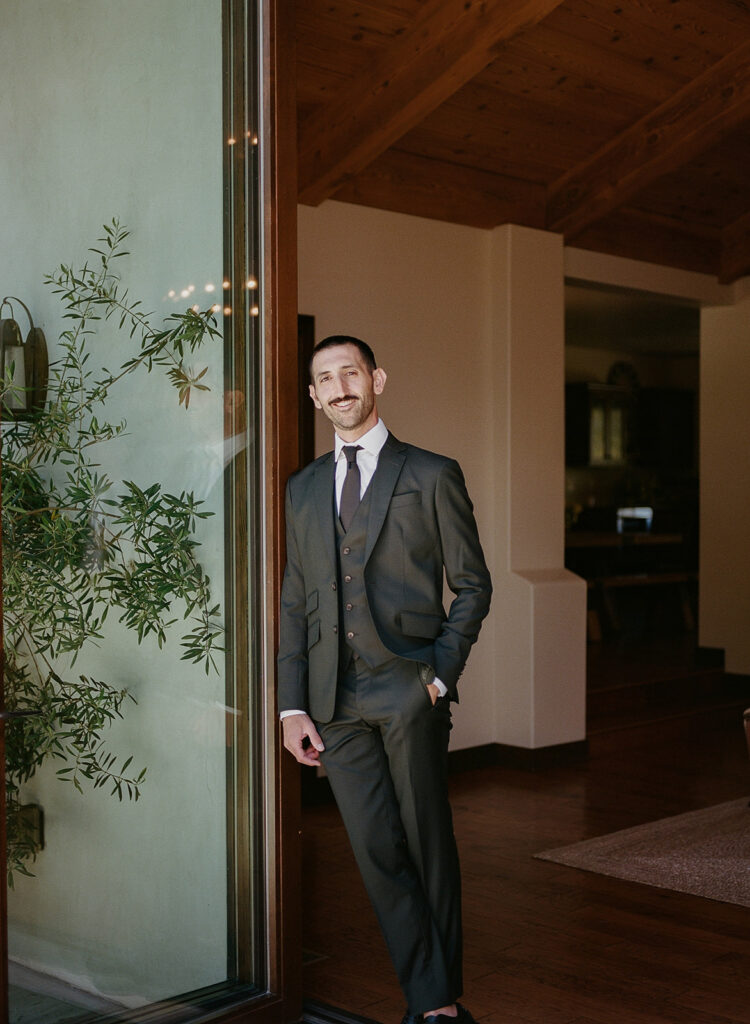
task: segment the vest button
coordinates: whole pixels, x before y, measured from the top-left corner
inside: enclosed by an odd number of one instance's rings
[[[334,591],[336,591],[337,587],[336,583],[335,582],[331,584],[331,589]]]
[[[337,626],[333,626],[333,631],[335,635],[337,632]]]
[[[350,575],[346,575],[344,578],[345,582],[349,583],[350,582],[352,581],[352,577]]]
[[[346,605],[346,609],[347,611],[351,611],[353,607],[354,606],[350,603],[347,603]]]
[[[351,550],[349,546],[343,548],[343,554],[347,555],[349,554]]]
[[[355,635],[354,632],[350,631],[347,634],[347,638],[349,639],[353,639]]]

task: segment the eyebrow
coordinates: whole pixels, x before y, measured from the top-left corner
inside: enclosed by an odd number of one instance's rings
[[[326,374],[333,372],[333,368],[324,368],[319,371],[315,374],[315,378],[317,379]],[[359,369],[358,364],[345,364],[336,368],[341,370],[352,369]]]

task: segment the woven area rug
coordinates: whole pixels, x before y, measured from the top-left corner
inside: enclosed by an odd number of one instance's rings
[[[656,821],[564,847],[537,854],[537,858],[613,877],[700,896],[717,901],[750,907],[750,809],[747,798]]]

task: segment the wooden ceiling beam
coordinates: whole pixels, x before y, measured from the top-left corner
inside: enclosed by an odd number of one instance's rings
[[[699,227],[671,217],[666,217],[625,206],[612,216],[603,218],[585,229],[576,239],[575,246],[581,248],[715,276],[718,272],[721,249],[720,233],[718,229]]]
[[[322,107],[300,125],[299,156],[300,202],[316,206],[392,145],[494,60],[497,46],[524,29],[534,25],[559,6],[562,0],[430,0],[422,5],[416,21],[329,104]]]
[[[509,222],[544,228],[547,189],[542,185],[390,148],[335,193],[336,200],[486,229]]]
[[[639,191],[661,176],[674,171],[701,152],[717,142],[730,130],[750,116],[750,42],[746,42],[716,63],[651,112],[613,139],[588,159],[569,171],[549,188],[547,225],[550,230],[562,233],[568,238],[575,238],[585,229],[628,201]]]
[[[731,283],[740,277],[750,273],[750,211],[724,228],[721,234],[721,265],[719,277],[721,283]]]

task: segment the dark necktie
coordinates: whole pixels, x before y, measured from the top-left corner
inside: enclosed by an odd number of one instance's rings
[[[343,446],[343,452],[347,460],[347,469],[340,500],[339,516],[343,529],[347,532],[360,502],[360,489],[361,485],[360,472],[357,462],[357,452],[361,450],[361,446]]]

